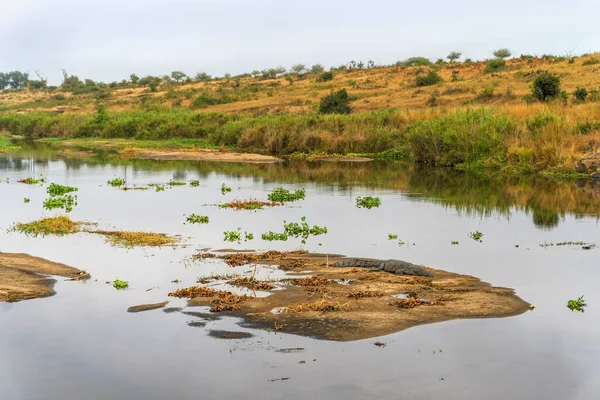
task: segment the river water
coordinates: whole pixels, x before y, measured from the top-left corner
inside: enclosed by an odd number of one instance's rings
[[[599,249],[582,250],[580,246],[539,246],[544,243],[583,242],[599,244],[600,192],[589,183],[479,177],[391,164],[301,163],[261,165],[113,160],[105,156],[92,159],[62,158],[47,150],[0,155],[0,252],[26,253],[89,271],[93,280],[69,283],[58,277],[54,297],[11,303],[0,303],[0,396],[1,400],[82,399],[308,399],[600,399],[600,291]],[[383,337],[351,342],[334,342],[239,327],[233,317],[210,322],[204,327],[189,327],[196,318],[177,312],[168,314],[158,310],[129,315],[125,310],[132,305],[164,301],[173,289],[194,285],[198,277],[232,271],[218,261],[192,262],[189,257],[204,248],[232,248],[241,249],[303,249],[362,257],[395,258],[478,277],[494,285],[514,288],[519,296],[536,307],[534,311],[506,319],[460,320],[417,327]],[[42,208],[46,187],[20,184],[16,180],[42,174],[51,182],[78,187],[78,205],[70,215],[72,219],[97,222],[101,228],[161,232],[182,236],[186,247],[154,249],[126,249],[107,245],[102,236],[83,234],[66,237],[31,238],[8,230],[14,224],[56,214]],[[217,203],[251,197],[263,199],[275,187],[306,188],[306,199],[286,206],[252,212],[219,209]],[[282,230],[282,220],[299,221],[303,215],[311,225],[327,226],[329,234],[309,239],[305,246],[298,241],[268,243],[260,239],[261,232]],[[178,186],[162,191],[122,191],[105,184],[116,176],[126,178],[128,186],[199,179],[200,187]],[[223,232],[239,228],[255,234],[255,240],[234,245],[223,241]],[[234,330],[254,333],[251,339],[227,340],[207,336],[210,330]],[[379,196],[383,202],[380,208],[368,210],[355,208],[356,196]],[[589,305],[584,313],[570,311],[565,303],[582,295]],[[194,213],[211,217],[208,225],[186,225],[184,215]],[[116,278],[129,281],[130,289],[118,291],[105,283]],[[469,232],[483,232],[482,243],[469,239]],[[387,239],[388,232],[398,234],[405,245]],[[172,300],[168,307],[185,307],[185,301]],[[220,189],[223,182],[233,190],[223,196]],[[266,276],[277,277],[278,271],[264,270]],[[373,346],[375,340],[387,343],[384,348]]]

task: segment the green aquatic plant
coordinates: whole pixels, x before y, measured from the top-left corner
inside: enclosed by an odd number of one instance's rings
[[[185,182],[175,181],[172,179],[171,179],[168,184],[168,186],[185,186],[186,184]]]
[[[189,183],[190,187],[199,187],[200,185],[200,181],[198,180],[191,180]]]
[[[30,202],[30,199],[28,198],[24,198],[24,203],[26,204]]]
[[[398,235],[396,234],[388,233],[388,240],[393,240],[398,239]]]
[[[154,187],[156,192],[160,192],[165,190],[165,189],[164,185],[160,184],[154,184],[152,183],[147,185],[150,187]]]
[[[285,241],[290,237],[298,238],[301,237],[303,245],[310,235],[315,236],[326,234],[328,232],[326,227],[314,226],[310,227],[306,221],[306,217],[302,217],[300,223],[294,222],[289,223],[284,220],[284,233],[278,233],[270,231],[261,235],[263,240],[270,241],[276,240]]]
[[[474,240],[480,242],[482,242],[482,238],[484,235],[484,234],[478,231],[474,231],[476,232],[471,232],[469,233],[469,237]]]
[[[125,185],[125,180],[119,177],[116,177],[111,180],[107,181],[107,184],[113,187],[120,187]]]
[[[75,196],[68,194],[67,195],[56,197],[52,197],[45,200],[43,204],[44,209],[48,210],[59,209],[63,209],[67,212],[71,212],[73,209],[73,207],[78,205],[77,200],[77,196]]]
[[[359,208],[368,208],[366,209],[376,208],[380,206],[381,204],[381,200],[379,197],[365,196],[366,197],[359,196],[356,200],[356,206]]]
[[[207,216],[202,216],[194,214],[192,214],[188,216],[187,215],[186,220],[187,222],[193,224],[208,224],[209,222],[209,217]]]
[[[227,186],[224,182],[221,187],[221,191],[222,195],[224,195],[232,191],[232,188]]]
[[[270,231],[266,233],[263,233],[261,236],[263,241],[287,241],[288,237],[287,233],[283,232],[284,233],[278,233]]]
[[[51,183],[47,189],[47,193],[51,196],[54,197],[58,196],[62,196],[68,193],[78,191],[78,188],[69,186],[65,186],[53,183]]]
[[[30,185],[41,184],[45,183],[47,180],[47,178],[40,174],[39,178],[35,178],[30,177],[23,179],[20,180],[17,182]]]
[[[459,243],[459,241],[452,241],[451,244],[454,245],[458,245]]]
[[[129,287],[129,283],[126,281],[115,279],[112,284],[114,288],[118,290],[127,288]]]
[[[254,240],[254,236],[252,233],[244,232],[242,237],[242,235],[241,228],[237,228],[237,230],[233,231],[225,231],[224,234],[224,241],[241,243],[243,237],[244,241]]]
[[[281,187],[277,187],[268,195],[268,199],[273,202],[283,203],[286,202],[292,202],[304,199],[306,194],[304,189],[299,189],[294,192],[293,193],[286,189]]]
[[[580,296],[577,300],[569,300],[567,304],[567,306],[571,311],[575,311],[584,312],[587,305],[584,300],[584,296]]]

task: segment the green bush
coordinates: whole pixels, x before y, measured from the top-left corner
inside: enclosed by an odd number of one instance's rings
[[[573,92],[573,95],[578,102],[585,102],[586,99],[588,95],[588,91],[585,88],[579,87]]]
[[[412,57],[403,61],[396,63],[396,66],[404,66],[408,67],[415,66],[428,66],[432,65],[432,62],[428,59],[424,57]]]
[[[345,89],[341,89],[326,96],[321,99],[319,107],[319,113],[324,114],[350,114],[352,110],[349,104],[350,100],[348,93]]]
[[[532,92],[534,97],[541,101],[547,101],[555,98],[559,96],[561,92],[560,87],[560,80],[557,76],[546,73],[537,76],[533,83]]]
[[[416,79],[416,86],[420,87],[425,86],[429,86],[434,85],[443,81],[441,77],[437,72],[432,70],[427,75],[423,76],[418,76]]]
[[[325,82],[333,80],[334,76],[334,73],[330,71],[326,72],[322,72],[317,78],[316,81],[319,82]]]
[[[506,67],[506,62],[504,59],[498,58],[488,61],[488,62],[484,71],[486,73],[493,73],[503,71]]]

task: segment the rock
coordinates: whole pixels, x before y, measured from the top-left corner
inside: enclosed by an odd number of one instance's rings
[[[365,259],[351,258],[332,264],[333,267],[354,267],[373,268],[400,275],[409,275],[429,277],[433,275],[421,266],[400,260],[385,260]]]
[[[595,172],[595,173],[591,175],[591,179],[592,179],[597,182],[600,182],[600,172]]]
[[[587,156],[576,162],[575,166],[578,172],[583,173],[591,173],[600,172],[600,153],[594,153]]]

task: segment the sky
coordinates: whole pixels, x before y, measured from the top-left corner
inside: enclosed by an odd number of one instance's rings
[[[351,60],[373,60],[378,64],[388,64],[413,56],[423,56],[434,59],[443,58],[452,50],[463,52],[463,58],[482,59],[490,57],[494,49],[507,47],[515,54],[579,54],[600,50],[600,24],[596,23],[600,12],[600,0],[506,0],[502,1],[468,0],[431,0],[427,1],[381,0],[296,0],[101,0],[2,0],[0,7],[0,71],[38,71],[54,85],[62,81],[61,68],[78,77],[109,82],[128,78],[131,73],[139,75],[162,75],[178,69],[192,76],[201,71],[218,77],[227,73],[236,74],[273,67],[321,63],[328,67],[341,65]]]

